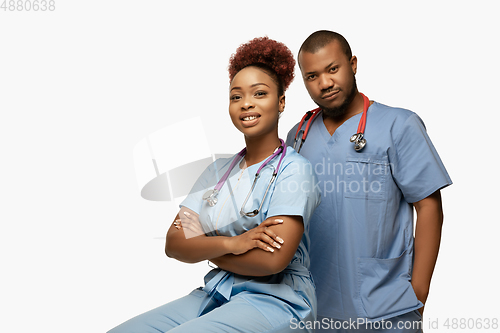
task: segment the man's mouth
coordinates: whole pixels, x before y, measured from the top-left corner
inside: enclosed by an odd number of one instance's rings
[[[335,97],[340,91],[341,90],[336,90],[328,92],[324,94],[323,94],[321,98],[324,99],[331,99]]]

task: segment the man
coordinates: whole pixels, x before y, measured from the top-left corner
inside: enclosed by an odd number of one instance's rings
[[[315,282],[318,299],[318,321],[316,326],[326,331],[338,332],[421,332],[420,322],[439,248],[443,218],[440,190],[452,183],[418,116],[411,111],[391,107],[366,99],[367,109],[364,113],[364,96],[358,92],[355,77],[358,59],[352,55],[349,44],[341,35],[330,31],[317,31],[305,40],[299,51],[298,60],[304,82],[309,94],[322,111],[310,126],[307,136],[300,151],[313,165],[318,178],[323,197],[311,220],[309,233],[311,240],[311,271]],[[366,128],[362,131],[367,144],[359,150],[354,149],[355,143],[362,146],[364,142],[351,142],[351,135],[356,134],[363,112],[366,116]],[[298,124],[288,133],[287,144],[293,146]],[[413,206],[417,212],[415,238],[413,234]],[[306,121],[301,128],[306,129]],[[300,136],[296,148],[300,145]]]

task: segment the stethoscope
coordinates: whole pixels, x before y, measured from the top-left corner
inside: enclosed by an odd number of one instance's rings
[[[286,153],[286,143],[281,139],[279,139],[281,144],[274,152],[258,169],[250,190],[240,210],[240,214],[250,217],[256,216],[260,211],[269,189],[276,177],[282,161]],[[259,206],[259,208],[249,212],[244,212],[243,210],[250,196],[253,191],[262,169],[275,157],[281,153],[281,156],[276,168],[274,168],[272,176]],[[211,207],[215,206],[218,200],[217,196],[218,196],[220,190],[226,181],[230,173],[236,164],[240,162],[246,152],[246,148],[243,148],[233,160],[229,168],[216,185],[213,190],[209,190],[202,196],[202,200],[206,200]]]
[[[303,117],[300,122],[296,133],[294,139],[293,148],[299,153],[302,146],[305,141],[310,127],[315,118],[320,114],[321,108],[317,108],[307,112]],[[366,140],[364,137],[364,133],[366,125],[366,117],[367,111],[370,105],[369,99],[363,94],[359,93],[362,95],[364,103],[363,110],[360,121],[358,125],[357,133],[350,137],[350,142],[354,142],[354,149],[358,152],[362,150],[366,145]],[[302,130],[302,126],[306,120],[307,122],[305,129],[306,130]],[[300,139],[300,144],[296,150],[297,143]]]

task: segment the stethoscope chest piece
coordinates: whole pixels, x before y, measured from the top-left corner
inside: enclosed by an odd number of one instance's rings
[[[282,161],[286,154],[286,143],[280,138],[280,145],[267,160],[264,161],[257,171],[251,188],[241,208],[240,213],[243,216],[253,217],[259,214],[271,185],[274,181],[280,168]],[[258,209],[255,209],[249,212],[243,210],[254,189],[256,183],[260,176],[261,171],[269,162],[279,154],[282,154],[275,169],[273,165],[273,174],[267,187]],[[246,148],[243,148],[233,160],[228,169],[220,180],[216,184],[215,188],[204,193],[202,199],[207,201],[210,207],[212,207],[216,205],[218,201],[217,197],[221,188],[226,181],[231,171],[234,167],[246,153]]]
[[[217,196],[219,192],[217,189],[213,189],[206,192],[202,197],[202,199],[207,201],[210,207],[212,207],[216,205],[217,201],[218,201]]]
[[[316,117],[319,114],[320,108],[318,108],[313,110],[306,113],[300,122],[298,126],[297,131],[294,138],[293,148],[299,153],[302,146],[305,141],[311,123]],[[362,150],[366,145],[366,139],[364,138],[364,134],[366,123],[366,117],[368,109],[370,105],[370,101],[364,94],[360,93],[363,99],[363,110],[358,126],[357,133],[350,137],[350,142],[353,142],[355,151],[358,152]],[[306,120],[307,122],[306,129],[302,131],[302,126]],[[300,142],[297,146],[298,140]],[[300,139],[298,138],[300,133]]]
[[[363,133],[359,133],[352,135],[350,139],[350,142],[354,142],[354,147],[355,151],[361,151],[366,145],[366,139],[363,138]]]

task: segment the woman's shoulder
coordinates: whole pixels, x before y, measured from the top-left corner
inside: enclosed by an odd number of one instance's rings
[[[214,162],[212,163],[211,163],[210,167],[215,170],[220,170],[224,168],[230,164],[236,156],[238,154],[234,154],[232,155],[227,154],[223,157],[216,158]]]
[[[310,175],[314,176],[312,165],[306,158],[296,152],[292,147],[288,146],[287,148],[285,157],[283,161],[284,167],[284,171],[294,174],[306,175]]]
[[[311,165],[311,163],[306,158],[295,151],[291,146],[287,146],[286,153],[284,160],[289,164],[306,165]]]

